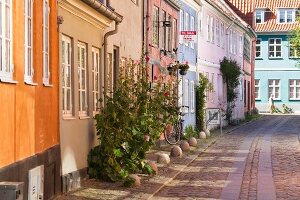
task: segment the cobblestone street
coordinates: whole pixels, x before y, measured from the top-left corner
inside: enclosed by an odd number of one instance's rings
[[[75,192],[60,197],[57,199],[231,199],[258,199],[262,200],[283,199],[299,199],[300,195],[300,146],[299,142],[300,122],[300,116],[266,115],[261,119],[247,124],[216,139],[214,143],[196,155],[189,155],[179,160],[171,160],[174,162],[167,167],[158,166],[165,171],[160,172],[158,176],[142,181],[142,186],[138,188],[126,188],[112,184],[91,183],[87,184],[81,189]],[[94,191],[93,196],[90,196],[91,191]],[[104,191],[109,194],[104,195]]]

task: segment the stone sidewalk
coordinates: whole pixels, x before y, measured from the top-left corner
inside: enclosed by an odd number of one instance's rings
[[[162,165],[164,164],[158,164],[158,175],[154,176],[141,175],[141,187],[132,187],[128,188],[124,187],[119,183],[111,183],[107,182],[97,181],[93,179],[83,180],[81,187],[79,189],[60,196],[55,199],[58,200],[101,199],[151,199],[153,196],[155,200],[158,198],[154,196],[171,182],[179,175],[189,169],[189,165],[194,161],[204,152],[212,145],[217,141],[222,139],[220,136],[221,134],[219,129],[211,132],[211,137],[202,140],[198,140],[198,148],[192,147],[189,152],[184,152],[182,158],[171,158],[170,164]],[[163,145],[159,148],[156,148],[147,153],[147,159],[149,160],[156,161],[157,154],[161,153],[165,153],[169,154],[171,147],[170,145]],[[235,126],[223,128],[223,136],[225,136],[232,131],[240,127],[241,126]]]

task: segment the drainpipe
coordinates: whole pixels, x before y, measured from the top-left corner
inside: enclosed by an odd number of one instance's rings
[[[148,39],[149,33],[149,0],[146,0],[146,14],[143,20],[144,22],[145,20],[145,55],[148,56],[149,52],[148,53],[149,43]],[[144,12],[143,15],[144,17]]]
[[[115,26],[114,30],[108,31],[110,32],[105,33],[104,38],[103,46],[104,52],[104,93],[106,96],[107,92],[107,79],[106,81],[108,69],[107,51],[107,43],[108,37],[117,33],[118,32],[118,28],[119,22],[115,22]],[[105,100],[105,98],[103,99]],[[107,102],[103,102],[105,103]]]

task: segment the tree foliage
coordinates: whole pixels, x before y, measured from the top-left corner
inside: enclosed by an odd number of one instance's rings
[[[295,52],[297,57],[300,57],[300,28],[299,26],[297,27],[292,31],[290,33],[288,37],[290,45],[290,50],[293,52]],[[298,66],[299,68],[300,64],[298,61]],[[298,18],[299,23],[300,22],[300,18]]]
[[[168,82],[164,77],[156,77],[155,87],[150,87],[148,79],[148,70],[143,58],[139,63],[128,62],[124,70],[121,68],[117,86],[111,95],[105,95],[105,106],[101,109],[100,113],[95,116],[97,133],[100,144],[91,150],[88,156],[88,172],[90,176],[94,178],[115,181],[128,180],[128,175],[132,173],[146,173],[150,174],[154,172],[149,165],[145,162],[145,154],[160,136],[167,124],[173,124],[177,116],[178,111],[177,102],[177,82],[171,78]]]

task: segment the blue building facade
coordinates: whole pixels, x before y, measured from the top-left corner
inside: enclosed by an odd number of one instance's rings
[[[196,117],[195,113],[196,109],[196,97],[195,99],[196,92],[195,87],[197,83],[196,68],[197,64],[197,41],[194,41],[194,43],[189,42],[185,42],[182,40],[180,40],[180,31],[197,31],[198,27],[197,23],[198,19],[197,17],[197,13],[200,8],[199,1],[191,0],[180,0],[181,7],[180,14],[178,21],[179,28],[178,35],[179,39],[178,52],[178,61],[182,63],[188,63],[190,67],[186,75],[182,76],[180,74],[180,82],[179,91],[180,101],[182,106],[189,106],[187,107],[183,107],[183,113],[185,113],[184,118],[184,127],[191,125],[191,126],[195,127],[196,123]]]
[[[256,22],[256,31],[257,35],[256,50],[255,77],[255,101],[256,106],[260,112],[270,112],[269,103],[269,98],[273,93],[274,97],[274,103],[275,107],[282,111],[283,110],[282,105],[284,104],[293,109],[296,113],[300,111],[300,69],[297,65],[299,59],[295,50],[291,46],[288,39],[288,33],[300,24],[296,20],[296,15],[295,8],[287,8],[283,9],[275,6],[272,11],[278,15],[271,19],[264,9],[258,9],[255,16]]]

